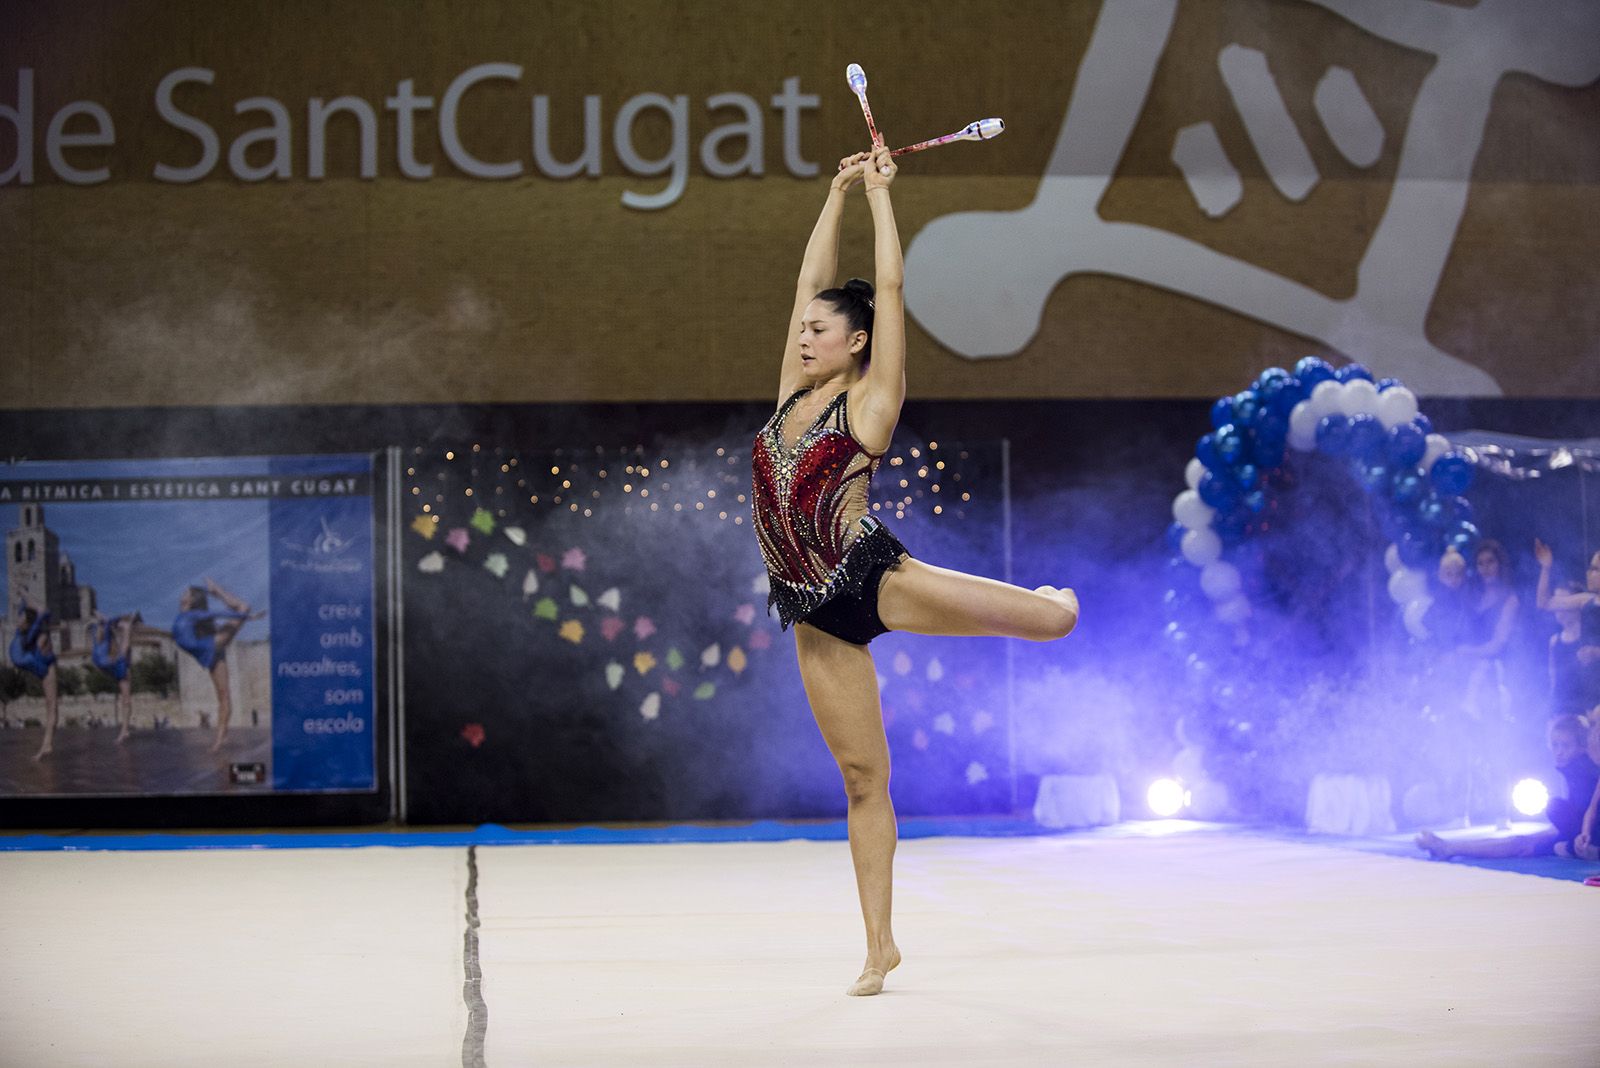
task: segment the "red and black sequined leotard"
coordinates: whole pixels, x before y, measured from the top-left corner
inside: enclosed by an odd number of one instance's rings
[[[863,538],[858,520],[867,515],[867,488],[881,458],[868,453],[849,431],[846,391],[833,398],[791,450],[783,436],[785,420],[799,398],[811,390],[805,388],[793,394],[758,433],[752,449],[754,525],[770,581],[769,608],[775,604],[785,628],[841,593],[858,594],[873,563],[863,557],[879,547],[881,539]]]

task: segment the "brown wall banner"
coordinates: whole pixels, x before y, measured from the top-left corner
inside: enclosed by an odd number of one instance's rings
[[[1311,353],[1357,361],[1431,395],[1600,397],[1600,5],[1590,0],[1016,0],[955,5],[762,2],[287,2],[251,5],[135,0],[47,0],[5,8],[0,27],[0,408],[198,404],[744,400],[772,398],[796,267],[838,157],[866,146],[866,127],[843,73],[852,60],[866,68],[875,118],[891,144],[908,144],[1002,116],[1004,136],[906,156],[892,195],[907,256],[910,395],[923,399],[1205,396],[1235,390],[1260,368]],[[841,272],[872,276],[870,220],[859,202],[846,213]]]

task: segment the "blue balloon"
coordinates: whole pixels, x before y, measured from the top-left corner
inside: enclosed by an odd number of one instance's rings
[[[1414,468],[1400,468],[1392,479],[1390,495],[1395,503],[1402,506],[1411,505],[1421,498],[1426,488],[1426,481],[1421,470]]]
[[[1442,495],[1453,496],[1463,493],[1471,484],[1474,474],[1473,464],[1458,452],[1448,452],[1436,459],[1430,472],[1430,477],[1434,486]]]
[[[1257,377],[1253,387],[1260,393],[1269,382],[1286,382],[1292,379],[1290,372],[1282,368],[1274,366],[1266,369]]]
[[[1241,465],[1234,469],[1233,474],[1235,483],[1244,490],[1250,490],[1256,488],[1260,480],[1260,474],[1259,469],[1249,463]]]
[[[1240,511],[1219,512],[1211,525],[1224,545],[1231,548],[1244,540],[1249,512]]]
[[[1237,500],[1239,491],[1230,478],[1218,472],[1208,471],[1201,477],[1197,486],[1197,491],[1202,500],[1211,507],[1220,510],[1228,508]]]
[[[1261,416],[1263,409],[1261,399],[1253,390],[1245,390],[1235,395],[1232,400],[1233,423],[1240,427],[1253,427]]]
[[[1248,444],[1244,432],[1231,423],[1216,430],[1215,435],[1216,454],[1223,463],[1230,466],[1235,464],[1241,459]]]
[[[1447,546],[1461,552],[1465,553],[1481,539],[1481,532],[1471,521],[1459,520],[1450,525],[1446,530],[1444,539]]]
[[[1308,396],[1309,388],[1293,377],[1281,380],[1275,380],[1264,385],[1262,392],[1268,411],[1273,415],[1286,420],[1296,405]]]
[[[1213,429],[1219,429],[1233,421],[1234,410],[1234,397],[1226,396],[1214,401],[1210,414],[1210,419]]]
[[[1251,451],[1251,458],[1257,469],[1269,471],[1282,465],[1286,455],[1286,437],[1258,433]]]
[[[1468,498],[1458,496],[1445,500],[1446,519],[1451,522],[1459,520],[1474,521],[1474,516],[1472,506]]]
[[[1441,527],[1450,519],[1446,502],[1434,493],[1429,493],[1418,502],[1416,510],[1417,518],[1426,525],[1430,527]]]
[[[1400,379],[1392,377],[1386,377],[1377,380],[1376,385],[1380,393],[1394,387],[1404,385]]]
[[[1391,428],[1386,434],[1385,455],[1394,466],[1407,467],[1417,465],[1426,453],[1426,436],[1411,423],[1404,423]]]
[[[1222,463],[1215,448],[1215,434],[1208,433],[1199,438],[1196,444],[1195,455],[1207,470],[1214,470]]]
[[[1186,657],[1185,665],[1192,678],[1197,681],[1203,681],[1210,678],[1213,670],[1211,664],[1196,653],[1191,653]]]
[[[1317,427],[1315,437],[1317,448],[1328,455],[1338,456],[1347,454],[1350,442],[1350,421],[1346,416],[1339,414],[1332,414],[1322,418]]]
[[[1352,456],[1377,458],[1378,450],[1385,444],[1387,434],[1381,422],[1372,415],[1359,414],[1350,418],[1349,433],[1349,451]]]
[[[1294,374],[1308,393],[1321,381],[1336,379],[1336,371],[1325,361],[1315,356],[1308,356],[1298,361],[1294,368]]]
[[[1375,376],[1363,365],[1359,363],[1350,363],[1338,369],[1336,379],[1342,383],[1358,379],[1373,381]]]
[[[1163,635],[1175,649],[1184,650],[1190,643],[1191,639],[1189,633],[1180,622],[1172,621],[1167,624],[1163,631]]]
[[[1420,413],[1411,420],[1414,426],[1425,436],[1434,432],[1434,428],[1430,418]]]
[[[1369,492],[1382,494],[1388,492],[1392,470],[1386,465],[1381,463],[1362,463],[1359,478],[1365,489]]]
[[[1242,503],[1246,510],[1253,514],[1259,514],[1266,509],[1267,501],[1266,494],[1260,490],[1255,490],[1246,494],[1242,499]]]

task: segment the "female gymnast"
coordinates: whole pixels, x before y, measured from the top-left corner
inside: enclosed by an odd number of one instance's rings
[[[842,775],[848,803],[848,833],[868,945],[864,969],[846,993],[858,996],[879,994],[887,974],[902,961],[891,930],[892,870],[898,832],[889,794],[890,760],[869,641],[889,629],[932,635],[990,635],[1045,641],[1064,637],[1077,625],[1078,601],[1072,590],[1043,586],[1034,591],[913,560],[891,532],[868,513],[867,486],[896,428],[905,393],[905,330],[902,293],[903,259],[889,195],[898,170],[886,148],[842,160],[804,254],[784,352],[776,412],[757,435],[753,448],[753,520],[770,582],[769,610],[775,603],[783,627],[794,624],[798,662],[813,714]],[[847,190],[863,180],[875,232],[876,287],[857,278],[835,289],[839,227]]]
[[[179,598],[180,613],[174,620],[172,631],[176,644],[195,659],[210,674],[216,693],[218,709],[217,733],[211,751],[218,752],[226,738],[231,714],[231,700],[226,650],[246,622],[264,617],[266,612],[252,614],[247,603],[226,591],[208,577],[205,588],[190,585]],[[225,612],[209,610],[208,592],[222,600],[229,610]]]
[[[132,705],[130,667],[133,628],[140,620],[138,613],[120,616],[110,620],[96,611],[91,632],[93,636],[92,659],[96,667],[116,681],[118,686],[116,704],[120,730],[116,740],[117,744],[124,744],[130,733]]]
[[[59,694],[56,661],[47,627],[51,615],[29,592],[22,591],[19,598],[15,632],[9,647],[9,655],[15,666],[36,676],[41,681],[46,707],[45,731],[41,747],[32,759],[38,761],[51,753],[59,709]]]

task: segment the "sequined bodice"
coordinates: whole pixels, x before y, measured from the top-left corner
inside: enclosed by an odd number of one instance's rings
[[[840,392],[824,409],[791,449],[783,436],[787,417],[807,388],[792,395],[755,437],[753,452],[753,521],[776,600],[796,606],[824,600],[859,527],[855,522],[867,513],[867,488],[879,458],[869,455],[849,431],[847,393]]]

